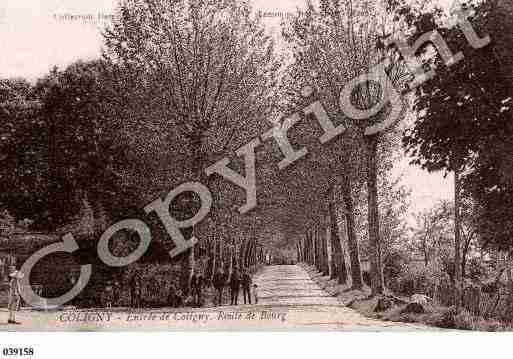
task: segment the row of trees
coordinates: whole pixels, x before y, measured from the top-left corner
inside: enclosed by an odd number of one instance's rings
[[[512,24],[501,11],[509,5],[502,1],[485,1],[474,6],[473,25],[497,40],[478,49],[468,45],[460,29],[444,26],[442,11],[418,7],[400,0],[321,0],[317,8],[311,3],[283,26],[283,36],[291,61],[279,61],[273,43],[247,1],[171,0],[127,0],[120,4],[115,22],[104,31],[104,54],[98,61],[75,63],[64,70],[54,69],[34,85],[22,80],[0,81],[0,155],[4,165],[0,170],[0,204],[17,218],[34,218],[34,227],[53,230],[83,215],[86,207],[94,225],[82,234],[84,247],[94,248],[94,239],[112,222],[130,216],[146,216],[139,208],[184,181],[196,180],[208,185],[215,197],[211,217],[190,232],[200,239],[201,254],[191,250],[180,258],[183,264],[182,277],[185,289],[199,257],[231,264],[240,253],[256,255],[256,247],[298,249],[298,257],[320,265],[322,270],[360,289],[363,284],[360,261],[362,251],[370,262],[370,282],[373,295],[384,295],[386,265],[405,232],[404,217],[408,193],[397,181],[390,180],[390,171],[402,138],[404,146],[424,169],[455,172],[454,283],[458,299],[464,268],[461,252],[469,241],[461,239],[463,202],[470,197],[472,217],[478,225],[472,233],[483,245],[509,250],[510,218],[510,126],[503,120],[511,117],[511,98],[507,54],[510,38],[501,33]],[[384,70],[396,89],[403,89],[414,77],[397,46],[385,46],[385,40],[400,30],[420,35],[437,28],[452,49],[464,51],[465,60],[449,69],[428,45],[417,50],[426,65],[436,67],[437,77],[418,86],[411,96],[404,96],[398,120],[406,117],[411,102],[415,122],[403,137],[400,128],[372,135],[365,132],[368,127],[382,122],[395,109],[389,104],[368,120],[352,120],[340,110],[340,92],[350,81],[388,59]],[[294,148],[308,148],[308,156],[280,171],[275,166],[282,158],[279,148],[270,140],[257,150],[258,184],[262,200],[258,211],[246,217],[235,214],[234,207],[244,198],[242,190],[217,176],[207,176],[203,169],[274,127],[269,120],[282,117],[280,124],[319,99],[335,124],[346,131],[327,143],[319,144],[320,131],[312,114],[300,117],[288,134]],[[371,82],[361,83],[351,95],[352,105],[363,110],[379,104],[385,89]],[[161,229],[147,259],[155,261],[168,251],[165,233]],[[173,209],[176,216],[186,216],[195,210],[195,200],[179,198]],[[238,255],[214,255],[224,245],[238,247]],[[129,251],[135,241],[120,241],[120,251]],[[232,169],[243,172],[243,161],[233,160]],[[424,254],[427,263],[430,253],[426,239]],[[158,229],[157,218],[147,218]]]
[[[445,11],[428,2],[418,3],[387,0],[383,9],[374,14],[367,9],[365,2],[340,1],[321,1],[320,12],[315,12],[312,7],[293,21],[285,33],[296,59],[290,71],[292,82],[302,77],[305,83],[320,84],[316,88],[320,97],[332,111],[332,115],[347,127],[356,126],[338,112],[338,95],[343,85],[370,67],[373,57],[365,54],[384,48],[394,61],[388,71],[398,71],[396,86],[403,80],[404,58],[394,51],[395,46],[384,47],[382,40],[398,30],[409,31],[414,34],[407,43],[412,48],[421,35],[437,29],[453,52],[463,51],[464,60],[449,68],[429,40],[414,52],[422,61],[422,66],[436,69],[436,76],[416,87],[411,98],[413,120],[402,138],[403,146],[413,159],[413,163],[429,171],[442,171],[454,175],[455,203],[443,202],[429,213],[419,214],[414,234],[409,233],[404,226],[394,226],[403,242],[399,247],[412,249],[423,256],[425,266],[442,257],[447,259],[445,267],[453,286],[453,304],[460,306],[465,278],[472,279],[468,264],[469,258],[475,259],[478,252],[481,256],[481,265],[486,265],[486,257],[498,251],[509,253],[511,249],[511,204],[509,198],[511,183],[509,179],[511,143],[510,126],[512,93],[511,84],[511,56],[504,51],[510,44],[512,29],[508,16],[512,11],[511,5],[501,0],[459,3],[476,32],[460,24],[457,28]],[[383,220],[389,217],[387,212],[376,203],[375,179],[370,165],[375,161],[367,139],[355,142],[357,147],[366,149],[362,157],[367,164],[356,170],[356,176],[345,178],[345,188],[353,188],[352,198],[358,200],[354,193],[367,178],[367,205],[370,251],[366,251],[371,262],[371,283],[374,294],[383,294],[382,252],[393,252],[394,244],[383,241],[384,228],[376,219],[378,210]],[[326,248],[324,236],[309,233],[297,244],[298,256],[327,273],[329,267],[327,263],[339,261],[338,244],[328,240],[332,250]],[[345,204],[344,214],[333,231],[347,233],[347,239],[343,238],[342,247],[349,246],[354,206]],[[379,30],[369,31],[368,18]],[[382,142],[381,151],[387,152],[387,141]],[[392,21],[387,23],[388,15],[392,15]],[[383,139],[394,138],[393,133]],[[446,247],[452,240],[453,248]],[[344,160],[355,157],[345,155]],[[298,93],[291,98],[300,98]]]
[[[389,103],[379,112],[367,120],[354,120],[346,116],[340,108],[340,95],[345,86],[352,80],[368,72],[385,59],[390,60],[384,71],[395,87],[402,88],[409,75],[402,60],[393,49],[378,46],[384,38],[397,29],[399,25],[393,19],[393,11],[379,2],[349,1],[321,1],[318,9],[308,2],[306,11],[298,13],[284,29],[284,37],[293,55],[293,63],[287,67],[283,89],[287,96],[284,108],[296,108],[306,102],[299,90],[306,85],[314,87],[316,97],[323,103],[334,123],[348,129],[333,141],[338,143],[324,145],[337,156],[323,156],[322,161],[326,162],[327,172],[319,171],[319,166],[315,169],[329,178],[331,182],[324,189],[330,196],[321,198],[330,209],[332,226],[332,246],[337,263],[335,268],[345,268],[347,262],[347,270],[337,270],[342,275],[349,274],[354,288],[362,288],[357,225],[355,210],[362,193],[366,194],[367,253],[371,264],[370,276],[373,295],[383,295],[385,290],[383,274],[383,259],[384,243],[381,219],[379,215],[380,207],[378,175],[390,170],[390,162],[385,158],[397,148],[397,133],[379,133],[371,135],[365,132],[367,128],[384,121],[394,109]],[[362,82],[352,94],[353,106],[362,109],[369,109],[381,101],[384,96],[390,97],[389,89],[371,82]],[[344,232],[348,234],[346,250],[349,255],[345,261],[337,239],[339,219],[335,214],[336,210],[342,212]],[[298,247],[305,248],[313,245],[312,236],[308,235]],[[397,120],[404,118],[406,106],[405,101]],[[330,203],[340,197],[343,202]],[[300,257],[307,255],[300,250]]]
[[[275,73],[277,69],[272,39],[265,34],[259,20],[252,17],[246,1],[211,1],[136,0],[120,3],[116,20],[104,33],[105,44],[103,58],[90,62],[77,62],[64,70],[54,69],[34,85],[22,80],[3,80],[0,103],[2,169],[0,180],[1,206],[18,218],[31,218],[35,220],[34,228],[52,231],[69,223],[88,223],[87,229],[71,228],[86,250],[95,248],[94,242],[106,227],[119,219],[145,215],[141,210],[149,201],[166,194],[180,182],[194,180],[208,184],[216,196],[212,216],[216,225],[205,223],[212,231],[201,236],[205,230],[194,228],[205,246],[239,246],[238,252],[250,259],[256,251],[255,231],[251,228],[226,231],[222,228],[227,221],[224,208],[233,209],[233,199],[240,200],[239,192],[218,177],[205,175],[204,169],[223,156],[230,154],[270,126],[265,121],[273,109]],[[156,260],[168,251],[167,236],[159,230],[157,218],[148,218],[158,232],[148,256]],[[182,217],[194,210],[194,200],[181,197],[174,206],[175,215]],[[183,259],[183,277],[190,278],[195,263],[192,250]],[[134,242],[121,240],[120,251],[129,251]],[[91,220],[81,221],[85,211]],[[223,262],[232,257],[222,254]],[[211,248],[210,261],[215,257]]]

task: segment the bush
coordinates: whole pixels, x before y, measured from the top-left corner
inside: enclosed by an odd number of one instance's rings
[[[489,319],[488,320],[481,318],[480,317],[477,321],[474,329],[477,330],[482,331],[495,332],[505,330],[504,324],[497,320]]]
[[[411,313],[416,314],[422,314],[426,312],[426,311],[422,304],[418,303],[409,303],[401,312],[401,314]]]
[[[491,331],[498,331],[505,330],[504,324],[497,320],[487,320],[481,317],[477,317],[473,315],[467,310],[463,309],[458,312],[455,307],[450,307],[441,313],[441,316],[433,324],[442,328],[453,329],[468,330]]]
[[[392,250],[384,256],[383,265],[383,270],[385,283],[386,287],[394,292],[399,293],[400,289],[400,279],[407,263],[407,255],[399,250]]]
[[[465,309],[458,311],[460,312],[456,314],[454,318],[455,327],[456,329],[469,330],[474,330],[476,326],[477,318],[471,314],[466,310]]]
[[[439,327],[441,328],[454,329],[456,328],[456,321],[457,311],[455,307],[450,307],[440,313],[440,317],[436,320],[434,324]]]
[[[426,266],[420,262],[413,262],[403,265],[402,269],[396,280],[396,284],[393,291],[400,295],[410,296],[416,294],[423,294],[434,299],[435,289],[440,283],[447,283],[449,280],[447,273],[443,271],[441,266],[435,260]]]

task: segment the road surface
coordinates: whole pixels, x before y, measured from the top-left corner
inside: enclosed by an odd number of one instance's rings
[[[137,311],[132,311],[126,308],[79,310],[70,308],[60,311],[47,312],[30,310],[23,310],[17,315],[22,325],[9,325],[1,323],[7,321],[7,314],[5,310],[0,312],[0,330],[89,331],[122,331],[139,330],[151,331],[174,330],[190,330],[194,331],[219,330],[239,331],[244,330],[325,330],[348,331],[392,331],[431,330],[421,325],[387,322],[367,318],[353,310],[344,306],[335,298],[330,296],[314,282],[310,278],[304,269],[296,265],[266,266],[254,280],[259,287],[259,305],[244,305],[209,308],[165,308]]]

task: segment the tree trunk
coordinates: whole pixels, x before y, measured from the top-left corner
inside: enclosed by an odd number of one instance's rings
[[[329,206],[331,245],[333,255],[332,258],[333,264],[334,274],[337,278],[339,284],[345,284],[347,281],[347,274],[345,268],[345,264],[344,255],[341,244],[341,241],[338,230],[337,216],[336,216],[334,203],[330,199]]]
[[[429,262],[429,257],[427,245],[427,233],[426,233],[423,239],[422,245],[423,249],[424,259],[425,266],[428,266]],[[428,229],[425,230],[428,231]]]
[[[462,285],[462,278],[461,249],[461,234],[460,230],[461,226],[460,207],[460,198],[461,194],[460,181],[459,175],[460,176],[459,170],[455,170],[454,175],[454,185],[455,195],[454,199],[455,209],[455,236],[454,249],[455,253],[454,260],[454,304],[458,310],[461,305]]]
[[[320,240],[319,239],[319,234],[317,228],[315,228],[314,233],[314,239],[316,244],[317,252],[317,270],[320,272],[322,272],[323,268],[322,257],[322,244]]]
[[[315,236],[313,231],[311,231],[310,234],[309,234],[312,246],[312,265],[315,267],[317,267],[317,248],[315,240]]]
[[[319,253],[317,243],[317,238],[315,235],[315,230],[312,230],[312,234],[311,235],[313,248],[312,252],[314,259],[314,266],[318,271],[319,267]]]
[[[253,244],[254,241],[251,239],[247,241],[249,242],[248,243],[246,251],[243,266],[242,264],[241,269],[246,268],[250,265],[250,260],[252,252]]]
[[[194,247],[185,251],[184,254],[185,258],[182,262],[181,270],[181,274],[183,282],[183,288],[185,295],[189,294],[192,275],[195,270]],[[194,154],[195,161],[194,159],[192,166],[192,172],[196,174],[196,178],[200,183],[204,179],[208,179],[203,171],[203,162],[205,157],[201,150],[197,150]],[[194,215],[194,206],[191,201],[182,206],[184,211],[192,218]],[[194,235],[194,227],[190,228],[187,228],[183,231],[185,240],[190,240]],[[197,149],[201,149],[201,138],[198,137],[194,142],[193,148]],[[203,183],[207,183],[205,180]]]
[[[195,267],[194,248],[190,248],[185,252],[181,263],[182,265],[182,289],[185,296],[189,295],[192,275]]]
[[[507,272],[508,290],[508,295],[506,307],[506,312],[505,319],[509,321],[513,320],[513,257],[510,253],[508,256]]]
[[[347,236],[347,244],[350,260],[352,289],[358,290],[362,288],[363,284],[359,254],[359,248],[355,228],[355,220],[354,207],[351,190],[351,183],[348,177],[345,177],[343,183],[342,192],[345,209],[345,220]]]
[[[328,258],[329,276],[330,280],[337,279],[338,281],[338,275],[337,271],[335,255],[333,246],[332,241],[331,229],[331,225],[328,225],[325,231],[326,238],[328,245]]]
[[[461,277],[465,279],[466,271],[467,257],[470,245],[470,242],[466,242],[462,251],[461,260],[462,264],[461,265]]]
[[[217,271],[218,262],[217,258],[218,252],[218,244],[216,240],[217,239],[213,239],[213,253],[212,266],[212,270],[210,274],[210,281],[212,281],[214,275]]]
[[[305,235],[305,245],[307,256],[306,255],[307,263],[310,265],[312,265],[312,261],[311,252],[312,247],[310,241],[309,234],[308,231]]]
[[[322,230],[319,234],[322,245],[323,253],[322,251],[323,265],[323,274],[326,276],[330,275],[329,274],[329,262],[328,245],[327,240],[328,240],[327,236],[324,236]]]
[[[233,273],[235,268],[234,267],[234,255],[235,255],[234,251],[234,247],[235,246],[231,245],[228,247],[229,251],[229,269],[228,271],[229,273],[230,278],[232,274]]]
[[[372,296],[381,295],[384,293],[384,282],[382,264],[381,240],[380,236],[379,217],[378,203],[377,184],[377,148],[378,140],[376,136],[366,136],[367,164],[367,178],[368,212],[368,234],[371,251],[370,255]]]
[[[305,261],[308,265],[310,263],[309,254],[309,246],[307,238],[307,235],[304,236],[302,240],[303,240],[303,249],[304,263]]]
[[[247,244],[246,240],[243,240],[243,243],[242,241],[239,255],[239,262],[241,267],[243,266]]]
[[[307,234],[307,238],[309,254],[309,264],[313,266],[315,265],[314,254],[314,245],[312,237],[311,232],[308,232]]]

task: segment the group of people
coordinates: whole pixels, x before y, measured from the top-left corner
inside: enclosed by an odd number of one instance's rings
[[[237,269],[229,275],[225,273],[220,268],[214,275],[212,283],[216,291],[215,304],[219,306],[223,305],[223,295],[224,289],[227,285],[230,290],[231,305],[237,305],[240,290],[242,287],[244,304],[252,304],[252,296],[256,305],[258,303],[257,290],[257,285],[252,283],[252,278],[246,268],[241,275]],[[198,272],[194,272],[191,278],[190,287],[190,300],[186,301],[181,291],[176,289],[172,284],[169,289],[168,301],[171,306],[178,307],[185,305],[203,306],[203,291],[206,281],[202,274]],[[20,281],[23,277],[22,273],[11,267],[9,277],[9,302],[8,306],[9,312],[8,324],[19,324],[16,320],[16,313],[20,308],[21,294]],[[118,303],[121,288],[118,282],[109,282],[105,288],[106,299],[105,306],[109,309],[113,303]],[[137,275],[132,278],[131,289],[131,306],[138,308],[142,305],[141,301],[142,293],[141,278]]]
[[[180,289],[177,289],[173,283],[169,287],[168,296],[167,300],[170,306],[176,308],[189,305],[196,307],[200,307],[204,305],[203,291],[206,281],[201,273],[194,271],[190,279],[190,290],[189,295],[186,296],[184,292]]]
[[[258,300],[257,295],[257,285],[252,283],[252,279],[248,269],[244,269],[241,275],[238,270],[233,271],[231,275],[226,273],[220,268],[214,275],[211,283],[216,292],[214,304],[219,306],[223,305],[223,295],[225,286],[230,289],[230,305],[237,305],[240,290],[242,288],[244,304],[252,304],[252,299],[256,305]],[[172,307],[176,308],[186,306],[191,306],[200,307],[204,305],[204,290],[206,286],[210,285],[210,281],[204,277],[201,271],[194,271],[190,279],[189,293],[184,293],[181,289],[176,288],[174,284],[170,284],[168,290],[167,303]],[[137,275],[133,277],[131,285],[131,306],[137,308],[142,305],[142,291],[141,280]],[[160,286],[157,286],[156,290],[160,290]]]
[[[106,286],[105,289],[105,298],[104,296],[105,303],[105,307],[107,308],[111,308],[113,304],[119,303],[118,302],[120,297],[121,291],[121,287],[119,283],[120,282],[114,281],[116,282],[111,282],[109,281]]]
[[[217,273],[215,273],[213,280],[213,285],[217,293],[215,304],[219,306],[223,305],[223,293],[225,286],[228,286],[230,290],[230,305],[237,305],[240,290],[242,286],[243,294],[244,304],[252,304],[251,297],[252,278],[246,268],[241,275],[237,270],[233,271],[229,277],[220,268]],[[253,293],[254,303],[258,304],[257,289],[257,285],[253,283]]]
[[[167,287],[167,304],[173,307],[181,307],[185,305],[198,306],[202,306],[203,300],[203,292],[204,280],[202,275],[195,272],[192,276],[189,296],[185,296],[182,290],[176,288],[174,283],[170,283],[168,286],[152,277],[149,281],[143,281],[140,274],[136,273],[130,280],[130,306],[136,308],[140,308],[146,305],[150,304],[162,295],[162,288]],[[106,308],[110,308],[114,305],[118,304],[121,297],[121,287],[118,281],[108,281],[104,288],[103,297],[103,303]]]
[[[237,305],[240,290],[242,287],[244,304],[252,304],[252,291],[253,295],[254,303],[257,304],[257,285],[253,283],[253,291],[252,288],[252,280],[249,272],[246,268],[241,274],[236,270],[229,275],[220,268],[214,275],[212,279],[212,285],[216,291],[214,300],[214,304],[219,306],[223,305],[223,295],[224,289],[227,285],[230,290],[231,305]],[[211,282],[205,278],[200,271],[195,271],[191,277],[190,286],[190,295],[186,298],[184,298],[182,291],[176,289],[172,284],[169,292],[168,302],[174,307],[180,307],[184,305],[190,305],[199,307],[203,306],[204,302],[203,290]]]

